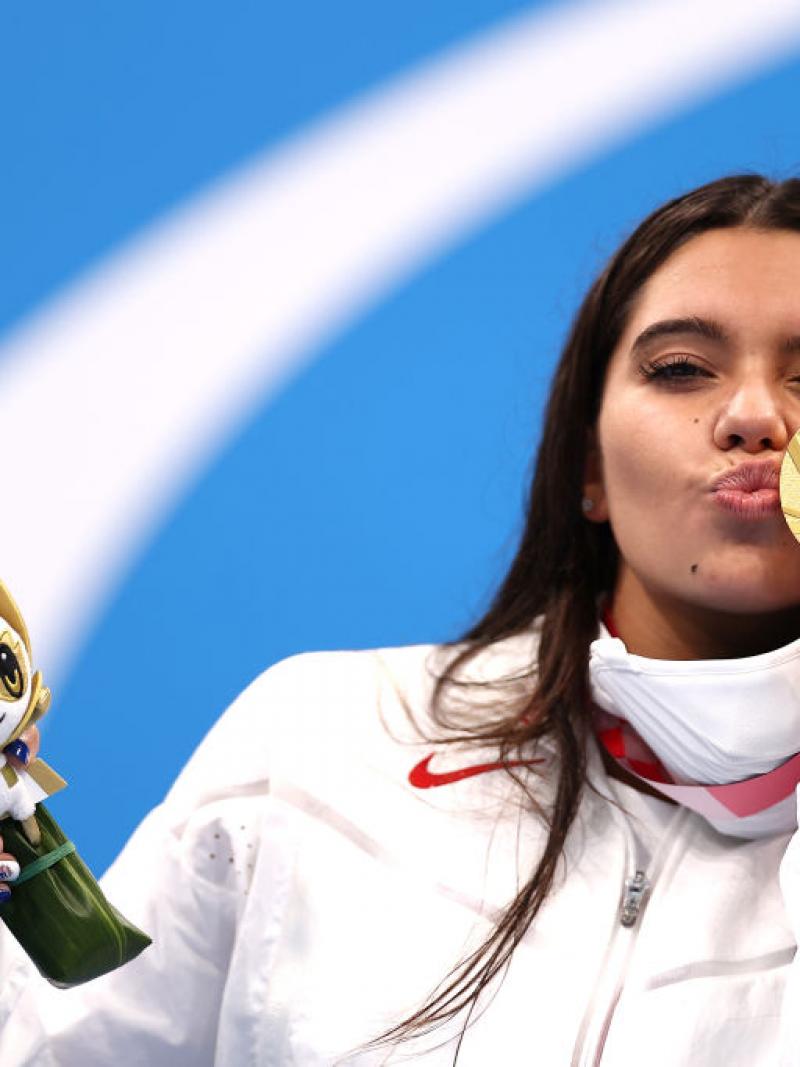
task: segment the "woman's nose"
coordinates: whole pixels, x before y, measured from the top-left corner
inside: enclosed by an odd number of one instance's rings
[[[781,451],[785,449],[791,436],[786,409],[786,401],[766,384],[751,382],[736,390],[718,416],[714,431],[714,441],[723,451],[738,447],[748,452],[757,452],[767,449]]]

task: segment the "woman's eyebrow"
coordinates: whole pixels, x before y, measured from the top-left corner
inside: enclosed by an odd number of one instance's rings
[[[683,335],[693,335],[716,342],[725,342],[729,340],[729,335],[720,324],[715,321],[694,316],[661,320],[653,323],[648,326],[637,336],[631,348],[631,354],[636,354],[656,340],[666,336]]]
[[[684,317],[660,320],[649,325],[638,335],[631,347],[631,355],[635,356],[655,341],[661,338],[678,335],[692,335],[719,343],[730,342],[730,334],[716,321],[695,316]],[[800,335],[789,335],[782,341],[781,349],[788,354],[800,354]]]

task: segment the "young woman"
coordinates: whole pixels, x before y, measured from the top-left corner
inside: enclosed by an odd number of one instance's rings
[[[41,983],[9,938],[3,939],[0,1062],[51,1067],[381,1064],[409,1059],[426,1067],[516,1065],[743,1065],[800,1062],[794,956],[800,908],[794,789],[800,772],[800,550],[782,516],[776,487],[780,463],[800,420],[800,184],[742,175],[714,182],[661,207],[634,232],[593,285],[578,313],[554,379],[520,549],[487,615],[454,645],[301,655],[282,662],[255,681],[213,728],[161,806],[146,818],[105,879],[109,898],[153,936],[154,945],[121,971],[67,993]]]

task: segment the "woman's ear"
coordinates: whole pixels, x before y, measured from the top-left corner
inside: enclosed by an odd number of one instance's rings
[[[603,461],[595,426],[587,430],[586,458],[584,469],[583,498],[582,506],[584,515],[587,519],[598,523],[608,521],[608,511],[603,470]]]

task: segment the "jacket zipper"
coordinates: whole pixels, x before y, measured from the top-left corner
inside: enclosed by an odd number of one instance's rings
[[[612,804],[612,809],[621,821],[626,840],[625,872],[618,912],[595,986],[580,1026],[571,1062],[571,1067],[599,1067],[614,1014],[623,990],[633,951],[641,925],[640,919],[645,902],[651,895],[688,813],[687,809],[679,809],[666,829],[650,863],[650,875],[641,859],[639,847],[626,815]]]

